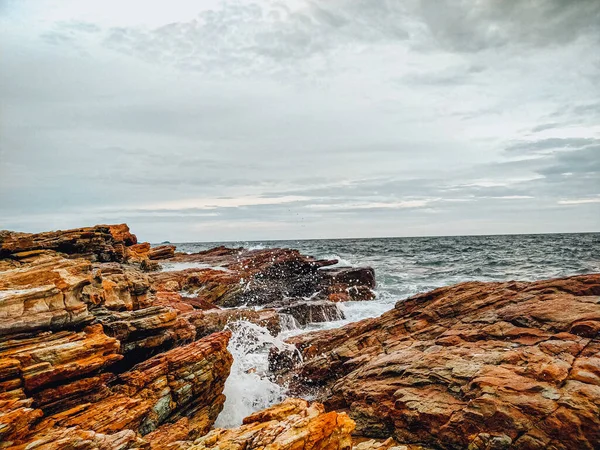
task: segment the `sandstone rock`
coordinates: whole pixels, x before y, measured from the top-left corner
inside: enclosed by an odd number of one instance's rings
[[[138,243],[134,245],[128,247],[127,250],[128,259],[134,261],[140,261],[148,259],[148,253],[150,252],[151,246],[147,241],[142,243]]]
[[[145,443],[136,433],[131,430],[125,430],[112,434],[104,434],[82,429],[77,427],[63,428],[61,426],[41,431],[33,435],[28,443],[11,445],[2,448],[6,448],[10,450],[114,450],[139,449],[144,447]]]
[[[90,281],[91,264],[84,260],[70,260],[57,256],[43,255],[36,259],[36,264],[22,264],[12,269],[0,272],[0,336],[14,333],[61,329],[81,325],[89,322],[93,319],[79,294]]]
[[[164,306],[154,306],[133,311],[111,311],[104,308],[97,308],[92,311],[97,320],[104,325],[106,334],[116,338],[120,341],[122,346],[121,350],[123,354],[144,349],[153,349],[167,346],[171,346],[177,342],[192,341],[196,335],[194,328],[185,320],[180,317],[178,311]]]
[[[114,374],[103,374],[87,378],[77,378],[76,373],[62,373],[63,377],[72,376],[75,381],[57,386],[50,384],[47,389],[34,393],[34,397],[46,414],[32,407],[33,399],[18,395],[8,399],[0,399],[0,438],[11,448],[47,448],[51,449],[68,448],[105,449],[147,447],[146,441],[141,440],[140,436],[156,430],[159,425],[167,421],[179,423],[180,432],[178,436],[187,439],[192,439],[208,431],[222,408],[224,401],[223,388],[233,360],[226,348],[230,333],[217,333],[208,337],[155,356],[137,365],[114,381]],[[35,390],[41,382],[30,383],[24,374],[24,385],[27,390]],[[81,362],[78,367],[83,374],[88,365]],[[58,379],[38,374],[45,380],[54,381]],[[74,402],[66,401],[69,396],[80,399]],[[175,430],[174,426],[168,425],[168,429]],[[159,432],[153,436],[158,439]]]
[[[40,333],[32,337],[17,336],[0,342],[0,360],[18,361],[18,365],[12,365],[13,372],[18,379],[22,380],[24,387],[28,392],[49,384],[80,377],[95,372],[121,360],[123,356],[118,352],[120,346],[118,341],[105,335],[101,325],[90,325],[81,332],[60,331]]]
[[[323,406],[316,403],[310,404],[304,400],[296,399],[289,399],[280,404],[254,414],[244,419],[244,424],[238,428],[228,429],[215,429],[189,446],[187,450],[206,450],[210,449],[231,450],[256,449],[264,448],[271,450],[294,450],[298,449],[307,450],[346,450],[351,448],[352,442],[350,435],[354,427],[354,423],[346,414],[333,412],[325,413]]]
[[[521,282],[492,283],[470,282],[435,290],[397,303],[395,308],[378,318],[366,320],[340,328],[291,338],[304,356],[304,363],[294,370],[293,391],[315,392],[328,408],[348,410],[357,423],[357,433],[373,437],[394,437],[402,443],[427,443],[437,448],[452,449],[516,448],[591,449],[600,448],[600,345],[596,333],[600,319],[600,274],[529,283]]]

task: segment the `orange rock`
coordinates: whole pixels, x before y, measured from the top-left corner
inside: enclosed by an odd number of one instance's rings
[[[228,429],[216,429],[196,441],[193,445],[186,447],[179,447],[191,450],[206,450],[210,449],[229,450],[235,450],[267,448],[271,450],[349,450],[352,446],[351,432],[354,428],[354,423],[346,414],[333,412],[325,413],[324,407],[317,403],[309,404],[306,400],[294,399],[288,399],[282,403],[252,415],[244,419],[244,424],[238,428]]]
[[[102,325],[90,325],[81,332],[72,332],[66,331],[41,333],[34,337],[29,338],[17,337],[0,343],[0,361],[4,358],[19,362],[18,375],[27,390],[37,389],[48,384],[71,379],[102,369],[124,358],[119,354],[120,342],[104,334]]]
[[[329,409],[346,409],[357,422],[357,433],[384,438],[391,436],[404,443],[427,443],[438,448],[519,448],[592,449],[600,447],[600,344],[593,332],[600,324],[600,275],[585,275],[570,278],[529,283],[521,282],[493,283],[470,282],[439,289],[398,302],[395,308],[378,318],[365,320],[334,330],[321,331],[291,338],[303,355],[305,362],[288,374],[282,354],[272,356],[286,377],[293,376],[292,391],[316,390]]]

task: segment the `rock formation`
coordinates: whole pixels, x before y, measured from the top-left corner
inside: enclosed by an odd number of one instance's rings
[[[312,393],[331,410],[346,411],[357,422],[357,434],[385,438],[391,436],[404,443],[424,443],[443,449],[600,449],[600,275],[586,275],[550,281],[492,283],[470,282],[439,289],[398,302],[394,309],[375,319],[369,319],[340,328],[298,336],[290,340],[302,353],[304,362],[291,371],[287,371],[294,361],[285,364],[285,354],[273,355],[275,366],[280,365],[283,376],[292,377],[295,393]]]
[[[192,443],[181,442],[173,444],[172,448],[180,450],[236,450],[253,449],[288,450],[300,449],[305,450],[349,450],[352,446],[351,432],[354,428],[354,423],[345,413],[325,412],[323,405],[316,403],[310,404],[306,400],[294,399],[289,399],[280,404],[254,414],[245,418],[242,426],[232,429],[216,429]]]
[[[230,322],[246,320],[268,328],[275,335],[282,329],[280,310],[273,309],[220,309],[216,304],[261,303],[285,298],[291,293],[315,296],[326,277],[318,269],[334,262],[314,260],[295,251],[279,249],[254,252],[220,248],[195,255],[174,257],[174,245],[154,247],[138,241],[125,224],[107,225],[35,234],[0,231],[0,449],[161,449],[175,440],[190,443],[209,432],[225,401],[223,390],[233,359],[226,348],[230,334],[222,331]],[[290,426],[297,441],[310,434],[315,426],[339,415],[323,414],[321,406],[308,406],[300,401],[295,419],[287,418],[256,427],[256,439],[267,439],[268,434]],[[347,446],[350,420],[334,423],[311,448],[331,448],[337,438]],[[195,260],[200,268],[183,271],[146,273],[159,268],[155,260]],[[221,263],[214,269],[203,268],[209,261]]]

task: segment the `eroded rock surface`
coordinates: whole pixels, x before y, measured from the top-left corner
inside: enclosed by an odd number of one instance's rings
[[[354,428],[354,423],[345,413],[325,412],[323,405],[316,403],[311,404],[305,400],[297,399],[288,399],[282,403],[251,415],[245,418],[241,427],[230,429],[216,429],[191,444],[182,442],[174,444],[172,448],[183,450],[238,450],[253,449],[286,450],[349,450],[352,446],[351,432]]]
[[[190,443],[210,430],[225,401],[223,388],[233,360],[226,347],[230,334],[222,331],[230,323],[242,320],[264,326],[273,334],[279,333],[283,327],[281,308],[253,308],[269,301],[286,299],[290,294],[315,296],[333,277],[322,274],[319,269],[336,261],[318,261],[292,250],[280,249],[257,251],[219,248],[195,255],[175,256],[173,245],[153,246],[139,242],[126,225],[107,225],[35,234],[0,231],[0,449],[161,449],[176,440]],[[158,262],[169,258],[200,266],[183,271],[148,273],[159,269]],[[294,425],[299,437],[300,427],[319,422],[322,411],[306,405],[298,414],[304,419]],[[323,435],[329,446],[337,445],[333,436]],[[238,305],[235,309],[223,309],[216,305]],[[291,425],[282,418],[281,427]],[[258,433],[256,438],[265,439],[267,435]],[[314,307],[327,300],[321,298]],[[327,301],[329,308],[338,307]]]
[[[402,443],[427,443],[437,448],[452,449],[600,449],[600,274],[547,281],[492,283],[470,282],[442,288],[398,302],[394,309],[377,318],[365,320],[341,328],[294,337],[290,341],[300,349],[305,362],[292,371],[296,392],[313,392],[331,410],[347,410],[356,423],[359,434],[375,437],[395,436]],[[280,361],[284,355],[274,355]]]

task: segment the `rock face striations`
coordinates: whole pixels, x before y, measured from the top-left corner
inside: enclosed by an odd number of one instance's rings
[[[300,324],[344,318],[337,302],[372,299],[375,285],[374,271],[369,268],[339,268],[335,261],[319,260],[288,249],[244,250],[221,247],[190,255],[175,253],[175,246],[140,243],[124,223],[36,234],[0,231],[0,450],[118,450],[133,449],[210,450],[343,450],[353,448],[351,433],[356,437],[354,450],[414,450],[422,448],[484,450],[521,449],[600,449],[600,274],[537,282],[463,283],[406,299],[381,316],[334,329],[301,335],[288,339],[298,351],[272,351],[270,365],[281,381],[287,381],[291,395],[315,398],[319,404],[293,398],[249,416],[237,429],[212,428],[226,400],[223,391],[234,360],[227,347],[231,336],[228,323],[243,320],[265,327],[274,335],[292,323]]]
[[[138,241],[125,224],[99,226],[35,234],[0,231],[0,449],[163,449],[178,441],[178,446],[190,447],[210,430],[225,402],[224,387],[233,359],[227,348],[230,333],[223,330],[230,321],[245,320],[265,326],[276,335],[282,326],[278,309],[220,309],[218,305],[260,304],[288,299],[289,295],[319,296],[318,292],[333,283],[335,277],[319,273],[319,268],[328,264],[289,250],[277,249],[257,252],[218,249],[200,254],[174,257],[174,245],[154,247]],[[281,449],[304,443],[304,448],[348,448],[353,422],[344,415],[324,413],[322,406],[296,402],[289,415],[270,420],[252,419],[258,424],[250,426],[257,442],[281,433]],[[198,268],[181,271],[157,272],[158,262],[169,258],[175,263],[183,261]],[[217,440],[238,440],[249,431],[247,427]],[[317,440],[310,437],[319,423],[329,426]]]
[[[356,422],[358,434],[376,437],[394,436],[399,442],[422,443],[445,449],[600,449],[600,275],[586,275],[549,281],[492,283],[470,282],[442,288],[398,302],[394,309],[375,319],[366,320],[340,328],[298,336],[291,339],[303,355],[304,362],[290,371],[281,370],[282,375],[292,379],[295,392],[316,394],[329,410],[345,410]],[[273,354],[273,364],[284,368],[285,355]]]

